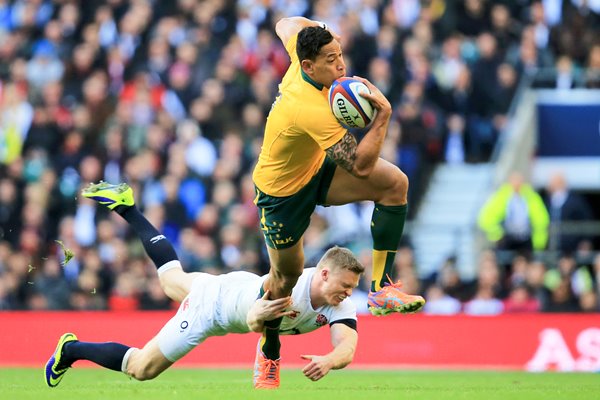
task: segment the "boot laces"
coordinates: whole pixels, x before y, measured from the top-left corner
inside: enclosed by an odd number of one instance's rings
[[[271,379],[272,380],[276,379],[277,366],[277,362],[273,360],[264,358],[264,361],[261,366],[263,370],[263,375],[265,375],[267,379]]]

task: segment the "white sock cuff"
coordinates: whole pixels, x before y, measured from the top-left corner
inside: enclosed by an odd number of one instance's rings
[[[127,366],[129,358],[133,352],[134,351],[140,349],[133,347],[132,347],[128,349],[123,358],[121,367],[121,371],[126,374],[127,374]]]
[[[166,263],[160,267],[157,271],[159,276],[165,272],[174,268],[182,268],[181,264],[179,260],[173,260]]]

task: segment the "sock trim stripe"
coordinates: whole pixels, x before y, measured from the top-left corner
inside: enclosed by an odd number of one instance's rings
[[[130,348],[129,348],[123,357],[123,358],[121,366],[121,370],[122,372],[127,374],[127,367],[128,361],[131,355],[135,350],[139,350],[138,348],[132,347]]]
[[[176,268],[182,268],[181,264],[179,260],[172,260],[168,262],[159,267],[157,271],[159,276],[166,272],[167,271]]]

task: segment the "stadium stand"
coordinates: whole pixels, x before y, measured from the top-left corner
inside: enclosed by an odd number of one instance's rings
[[[537,254],[497,253],[475,228],[476,213],[486,197],[515,169],[531,177],[534,188],[549,199],[548,176],[554,168],[577,165],[577,154],[570,161],[538,158],[530,172],[531,155],[536,152],[539,105],[534,98],[537,89],[588,92],[600,86],[600,12],[597,2],[550,0],[546,1],[428,0],[318,1],[184,0],[167,2],[148,0],[0,0],[0,310],[144,310],[173,308],[156,283],[155,270],[122,221],[77,194],[91,181],[128,182],[139,196],[136,200],[147,216],[176,246],[183,263],[189,270],[215,272],[244,269],[264,274],[269,268],[259,228],[250,173],[259,150],[263,126],[289,58],[274,32],[274,24],[281,16],[302,15],[324,22],[341,35],[349,74],[367,77],[388,96],[395,110],[382,156],[400,166],[410,179],[411,222],[397,260],[397,275],[409,292],[431,293],[432,300],[450,298],[450,310],[474,314],[522,311],[599,311],[600,279],[600,215],[596,206],[582,222],[589,228],[569,252],[553,247]],[[313,264],[331,243],[350,247],[370,266],[369,204],[318,209],[305,238],[307,261]],[[587,204],[600,204],[600,179],[572,185]],[[551,229],[568,229],[568,221],[559,220]],[[568,183],[579,176],[581,169],[566,174]],[[67,263],[65,248],[75,255]]]

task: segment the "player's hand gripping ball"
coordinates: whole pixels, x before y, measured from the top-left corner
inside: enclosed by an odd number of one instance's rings
[[[361,81],[357,79],[348,77],[343,77],[334,81],[329,90],[329,102],[333,113],[340,123],[347,128],[363,128],[369,125],[373,119],[376,111],[368,99],[363,97],[358,93],[370,93],[369,88]]]

